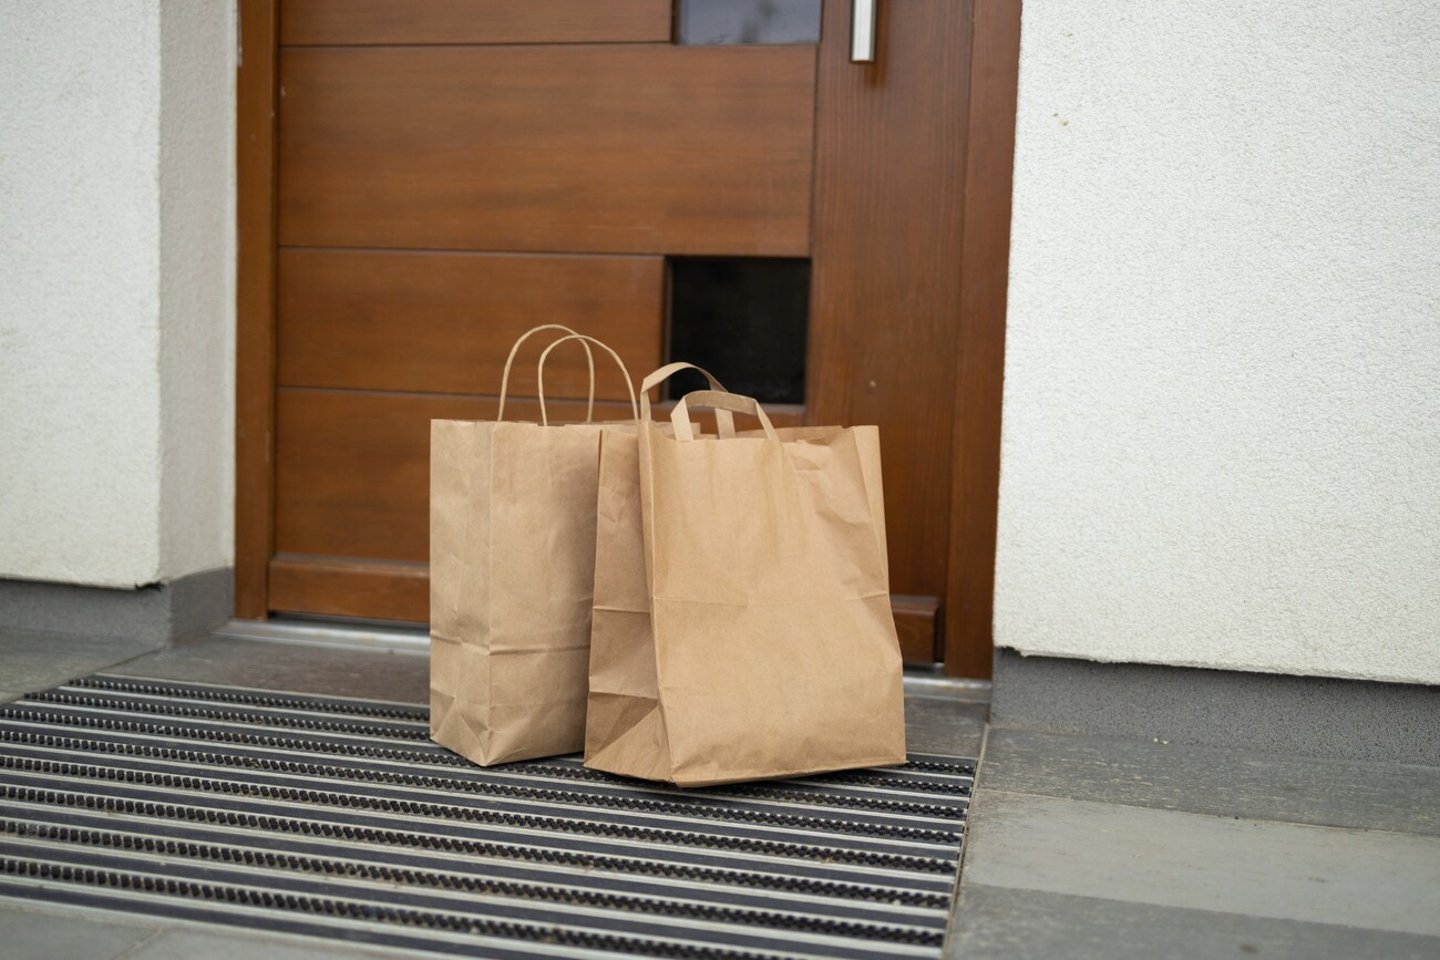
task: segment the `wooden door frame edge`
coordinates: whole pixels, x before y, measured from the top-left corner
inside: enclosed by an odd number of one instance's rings
[[[245,619],[268,618],[267,576],[269,559],[274,553],[274,487],[276,323],[276,244],[278,0],[239,0],[237,28],[236,139],[236,293],[235,616]]]
[[[945,672],[952,676],[988,678],[992,669],[994,591],[1006,305],[1022,0],[972,0],[973,17],[969,113],[966,129],[961,277],[961,310],[954,421],[956,461],[953,469],[946,605]]]

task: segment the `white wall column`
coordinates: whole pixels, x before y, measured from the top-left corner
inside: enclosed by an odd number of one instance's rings
[[[1176,0],[1057,0],[1024,6],[1017,132],[995,618],[996,643],[1026,654],[1440,684],[1440,129],[1440,6],[1410,0],[1193,4]]]
[[[0,6],[0,187],[0,577],[0,624],[22,609],[45,629],[45,608],[16,584],[64,584],[126,591],[229,568],[233,550],[234,5],[228,0],[119,0],[103,3],[59,0]]]

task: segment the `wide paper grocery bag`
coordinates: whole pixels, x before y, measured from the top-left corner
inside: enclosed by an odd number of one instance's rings
[[[597,550],[585,763],[599,770],[693,786],[905,761],[901,657],[889,601],[878,431],[875,427],[774,429],[754,400],[710,391],[692,394],[676,405],[673,436],[648,422],[643,390],[639,434],[608,430],[602,435],[597,500]],[[731,437],[695,438],[686,405],[699,404],[758,413],[764,431]]]
[[[583,747],[594,561],[599,423],[567,424],[435,420],[431,426],[430,576],[431,590],[431,738],[480,765],[579,751]],[[627,421],[615,429],[634,430]]]

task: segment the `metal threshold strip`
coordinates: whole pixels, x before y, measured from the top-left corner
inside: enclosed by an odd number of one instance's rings
[[[902,767],[685,791],[588,771],[575,756],[477,768],[429,741],[425,708],[387,702],[97,675],[0,706],[0,895],[172,919],[299,934],[456,956],[865,957],[939,957],[975,767],[964,758],[915,755]]]
[[[424,654],[429,650],[429,631],[422,625],[383,621],[310,617],[290,615],[263,621],[232,620],[218,629],[214,636],[228,639],[310,646],[330,646],[348,649]],[[990,681],[945,676],[939,665],[912,665],[905,668],[904,685],[907,696],[940,697],[960,701],[990,703],[992,688]]]

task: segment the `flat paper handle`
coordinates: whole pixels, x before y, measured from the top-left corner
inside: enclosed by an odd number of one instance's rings
[[[541,331],[550,330],[562,331],[572,337],[578,335],[572,328],[558,324],[543,324],[532,328],[519,336],[512,346],[503,371],[496,421],[502,420],[508,391],[508,384],[513,363],[522,344],[531,336]],[[594,394],[594,359],[589,343],[581,342],[586,353],[589,376],[589,391],[587,404],[586,423],[591,422],[593,416]]]
[[[713,375],[703,368],[688,362],[678,361],[663,365],[647,375],[641,383],[640,404],[640,419],[649,420],[651,416],[649,392],[674,374],[686,370],[694,370],[704,376],[710,385],[712,391],[729,393]],[[716,409],[716,419],[718,432],[721,437],[735,437],[734,417],[729,409]]]
[[[632,417],[638,419],[639,415],[633,383],[627,367],[617,353],[604,342],[586,335],[573,333],[553,341],[542,351],[537,366],[537,390],[540,409],[542,426],[548,426],[548,418],[545,403],[544,378],[544,367],[549,354],[558,346],[568,341],[580,340],[589,354],[589,344],[593,344],[605,350],[615,361],[623,375],[630,398]],[[593,407],[594,379],[592,365],[591,386],[591,404],[587,411],[587,423],[591,422],[590,411]]]
[[[687,442],[694,439],[689,417],[689,407],[693,405],[753,415],[759,420],[767,438],[778,442],[779,438],[767,414],[756,400],[747,396],[725,392],[703,390],[689,393],[678,401],[670,417],[677,441]]]

